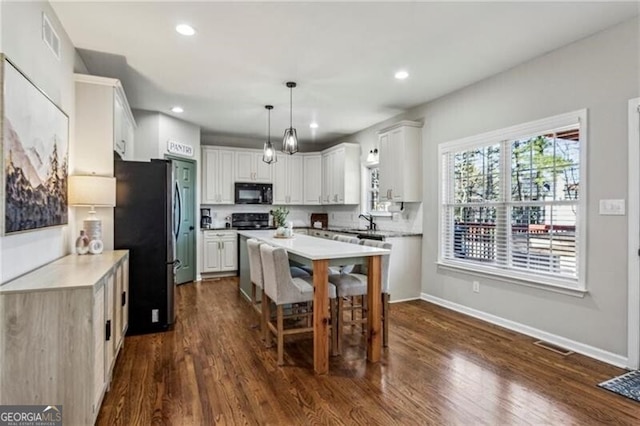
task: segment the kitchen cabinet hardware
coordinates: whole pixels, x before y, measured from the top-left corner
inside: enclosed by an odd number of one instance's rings
[[[111,337],[111,320],[107,320],[105,324],[105,339],[106,341],[110,341]]]

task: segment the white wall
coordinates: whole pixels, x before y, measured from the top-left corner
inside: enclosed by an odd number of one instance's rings
[[[62,108],[69,117],[69,146],[74,144],[74,85],[73,80],[74,48],[53,10],[47,2],[0,2],[0,49],[39,87]],[[20,275],[69,253],[71,246],[68,227],[64,226],[29,232],[0,238],[0,284]],[[61,60],[55,57],[41,39],[42,12],[48,16],[61,41]],[[73,224],[74,216],[71,208],[69,222]],[[74,160],[70,155],[70,171]]]

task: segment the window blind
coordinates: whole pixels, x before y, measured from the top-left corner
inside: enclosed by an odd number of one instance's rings
[[[569,124],[538,132],[528,132],[521,136],[505,133],[512,137],[501,139],[499,131],[486,138],[477,138],[465,143],[452,143],[441,147],[441,164],[440,261],[469,268],[505,274],[512,273],[534,280],[545,277],[569,283],[572,288],[579,279],[580,263],[579,225],[581,194],[585,191],[581,184],[581,144],[580,121],[576,116]]]

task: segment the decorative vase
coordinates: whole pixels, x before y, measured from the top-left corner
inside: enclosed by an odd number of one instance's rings
[[[80,230],[80,235],[76,240],[75,244],[76,252],[79,255],[83,255],[88,253],[89,251],[89,245],[90,241],[84,230]]]
[[[92,254],[100,254],[103,252],[104,246],[103,242],[99,239],[92,239],[89,244],[89,252]]]

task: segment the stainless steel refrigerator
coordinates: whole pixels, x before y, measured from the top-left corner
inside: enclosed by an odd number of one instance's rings
[[[129,320],[128,335],[168,330],[175,321],[175,269],[179,266],[179,262],[175,257],[175,233],[174,224],[179,214],[180,202],[176,199],[179,195],[173,187],[172,165],[170,160],[151,160],[150,162],[114,161],[114,173],[117,180],[116,193],[116,206],[114,210],[114,249],[130,249],[129,277]]]

